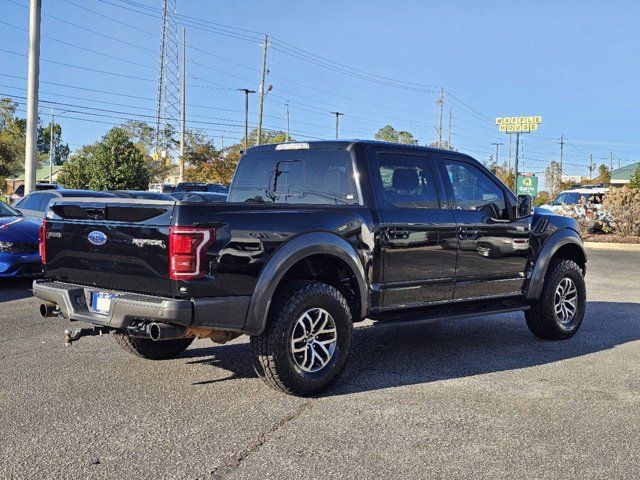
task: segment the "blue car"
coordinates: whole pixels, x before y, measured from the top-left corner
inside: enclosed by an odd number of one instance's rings
[[[0,201],[0,278],[23,276],[38,276],[42,271],[41,258],[39,252],[39,234],[40,222],[36,220],[23,216],[20,212]]]

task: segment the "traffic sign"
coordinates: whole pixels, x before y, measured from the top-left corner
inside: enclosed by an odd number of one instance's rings
[[[534,198],[537,196],[538,190],[538,178],[534,175],[528,174],[518,175],[516,194],[519,195],[528,195]]]

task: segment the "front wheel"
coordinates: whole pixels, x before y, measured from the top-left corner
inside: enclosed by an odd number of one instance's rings
[[[344,297],[337,289],[324,283],[295,281],[281,287],[270,310],[267,326],[261,335],[251,337],[255,372],[270,386],[289,394],[304,396],[314,395],[327,389],[337,380],[346,364],[351,339],[352,327],[351,311]]]
[[[584,317],[586,302],[586,288],[582,270],[575,262],[568,260],[556,260],[550,264],[540,298],[533,304],[531,309],[525,313],[527,324],[533,334],[543,339],[560,340],[570,338],[578,331]]]

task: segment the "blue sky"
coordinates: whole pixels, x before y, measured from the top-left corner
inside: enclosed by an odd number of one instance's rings
[[[243,96],[236,88],[258,88],[262,32],[274,37],[268,54],[270,93],[266,96],[265,126],[274,129],[285,129],[285,101],[291,104],[291,129],[295,138],[333,138],[334,119],[329,112],[341,110],[341,137],[369,138],[386,123],[411,132],[423,143],[436,140],[438,87],[445,87],[445,136],[449,109],[453,114],[452,144],[482,161],[494,152],[491,142],[504,142],[501,158],[507,158],[508,137],[498,132],[492,118],[508,115],[543,115],[540,132],[523,138],[526,171],[543,172],[549,161],[558,157],[560,134],[566,135],[565,173],[586,175],[589,153],[599,164],[613,152],[615,166],[640,160],[638,117],[640,106],[640,4],[637,0],[606,2],[592,0],[555,2],[401,1],[216,1],[176,0],[187,31],[188,59],[187,122],[226,144],[240,140],[243,129]],[[42,25],[41,106],[45,122],[51,106],[58,113],[65,137],[73,148],[97,140],[112,125],[133,117],[154,123],[161,0],[44,0]],[[28,0],[0,0],[0,95],[14,96],[24,109],[26,67]],[[257,100],[253,96],[251,123],[256,124]]]

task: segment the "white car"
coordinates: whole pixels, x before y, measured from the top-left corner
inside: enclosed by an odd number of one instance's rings
[[[599,209],[604,195],[609,192],[609,188],[597,187],[580,187],[562,191],[564,192],[559,193],[555,199],[549,203],[540,206],[539,208],[546,209],[557,213],[563,210],[563,205],[572,206],[580,204],[582,200],[594,204],[596,209]]]

